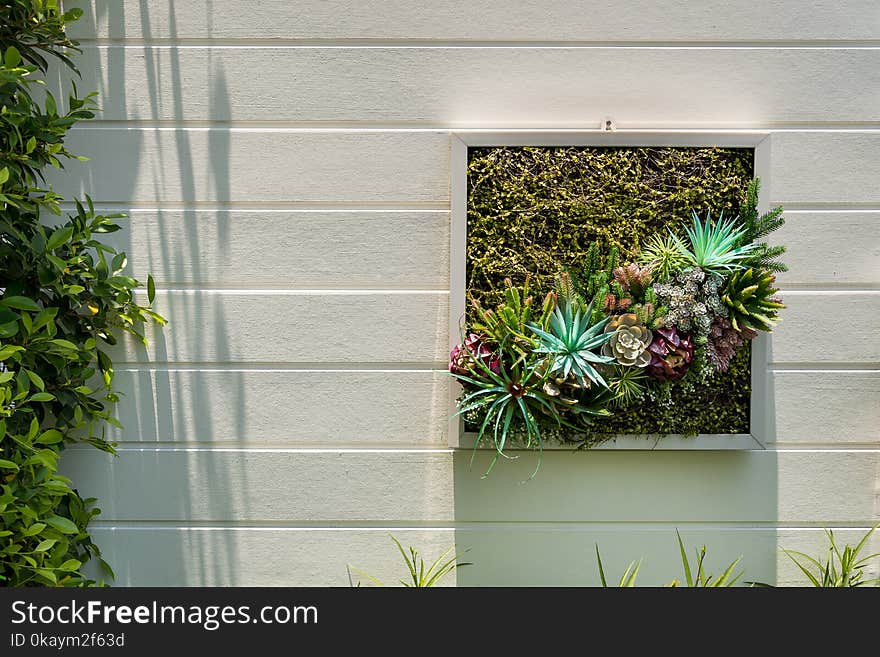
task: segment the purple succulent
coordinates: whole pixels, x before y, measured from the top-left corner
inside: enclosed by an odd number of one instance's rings
[[[732,359],[736,353],[736,349],[744,344],[742,334],[734,329],[729,319],[722,317],[716,317],[708,334],[707,355],[710,362],[718,372],[724,372],[728,370]]]
[[[656,329],[653,333],[653,340],[649,347],[652,358],[646,370],[651,376],[660,381],[670,381],[680,378],[686,373],[693,358],[693,342],[690,334],[681,334],[673,326]]]
[[[454,374],[469,376],[481,373],[474,361],[478,359],[495,374],[500,373],[500,359],[487,344],[486,337],[475,333],[469,333],[463,343],[455,346],[450,353],[449,371]]]

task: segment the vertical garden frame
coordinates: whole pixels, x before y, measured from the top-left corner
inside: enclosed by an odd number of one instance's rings
[[[466,308],[466,270],[468,190],[467,179],[468,151],[469,147],[520,146],[571,147],[725,147],[754,149],[754,175],[762,180],[764,190],[770,190],[770,133],[754,131],[624,130],[458,130],[451,134],[451,211],[449,297],[449,349],[458,343]],[[751,367],[750,434],[701,434],[695,438],[673,435],[654,440],[645,435],[620,435],[606,441],[592,449],[658,450],[763,450],[773,431],[773,397],[768,365],[770,358],[770,336],[763,332],[751,342]],[[473,447],[475,436],[464,431],[463,421],[455,413],[459,386],[453,382],[450,386],[448,440],[450,448]],[[760,210],[769,210],[766,191],[760,197]],[[554,445],[545,448],[567,448]]]

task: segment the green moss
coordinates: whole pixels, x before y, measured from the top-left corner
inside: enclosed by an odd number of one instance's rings
[[[490,308],[502,301],[503,280],[508,277],[520,285],[529,274],[536,298],[552,289],[555,275],[562,269],[577,269],[591,243],[598,242],[603,253],[617,245],[622,263],[633,259],[641,246],[652,234],[678,228],[690,220],[691,211],[736,214],[753,174],[752,149],[696,148],[597,148],[503,147],[472,149],[469,154],[467,277],[469,294]],[[748,347],[741,350],[729,371],[699,385],[671,385],[668,404],[649,399],[639,408],[620,411],[602,423],[602,432],[644,434],[744,433],[749,431],[750,368]],[[662,389],[655,386],[651,389],[662,397]]]

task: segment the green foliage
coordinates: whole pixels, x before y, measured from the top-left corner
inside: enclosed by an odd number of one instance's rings
[[[717,578],[713,575],[706,573],[704,566],[707,553],[706,545],[701,546],[696,552],[694,564],[690,564],[680,533],[676,531],[685,578],[686,587],[702,587],[706,588],[725,587],[731,587],[741,578],[742,572],[734,574],[735,569],[742,559],[741,557],[732,562]],[[680,584],[679,580],[674,580],[668,585],[677,588]]]
[[[66,33],[66,25],[79,19],[82,14],[81,8],[73,8],[63,14],[60,10],[58,0],[1,0],[0,5],[0,52],[12,47],[19,51],[24,60],[37,66],[43,73],[47,72],[49,62],[46,57],[55,57],[75,70],[74,64],[70,58],[71,53],[79,53],[78,43],[70,39]]]
[[[528,327],[533,320],[540,327],[546,327],[555,304],[555,295],[551,292],[546,295],[540,309],[534,309],[533,298],[530,293],[528,276],[521,288],[514,286],[508,278],[505,282],[504,301],[496,310],[484,309],[477,299],[472,299],[472,303],[474,318],[472,322],[473,330],[487,336],[488,340],[495,344],[506,344],[520,355],[528,353],[534,348],[536,342]],[[534,310],[539,310],[537,315]]]
[[[557,406],[558,400],[542,389],[547,376],[539,371],[541,361],[527,361],[525,357],[520,357],[510,365],[501,362],[500,371],[495,373],[479,359],[474,359],[474,365],[478,371],[473,377],[452,373],[460,381],[476,389],[464,395],[459,402],[457,414],[462,415],[478,410],[483,417],[474,449],[491,433],[495,454],[483,477],[488,476],[500,456],[506,456],[504,450],[512,433],[511,428],[515,421],[525,429],[524,443],[527,448],[537,447],[539,454],[538,463],[532,477],[536,474],[542,462],[543,444],[538,416],[545,415],[560,427],[564,421]]]
[[[742,261],[743,266],[775,273],[785,272],[789,269],[779,259],[786,251],[785,246],[771,246],[760,240],[784,225],[783,208],[778,206],[759,216],[758,211],[758,199],[760,187],[760,179],[754,179],[748,185],[745,201],[740,212],[740,221],[744,230],[741,243],[753,243],[754,247]]]
[[[582,314],[580,307],[573,310],[575,303],[565,302],[557,305],[550,318],[550,330],[546,331],[535,325],[528,326],[538,336],[540,345],[533,351],[538,354],[546,354],[550,362],[549,374],[561,373],[563,379],[572,375],[582,387],[588,385],[587,381],[602,386],[609,386],[592,364],[597,363],[612,363],[613,358],[593,352],[611,339],[612,334],[601,332],[608,320],[592,323],[592,307],[588,305]]]
[[[880,578],[864,579],[865,571],[870,561],[880,557],[880,553],[860,557],[861,553],[873,533],[880,525],[873,527],[864,535],[856,546],[845,545],[842,550],[838,546],[832,530],[824,529],[829,542],[829,546],[824,562],[803,553],[786,549],[782,550],[798,567],[806,576],[813,586],[825,588],[854,587],[880,584]]]
[[[706,272],[720,275],[730,271],[743,268],[740,263],[755,246],[749,243],[744,243],[740,246],[735,245],[741,241],[745,231],[732,220],[724,220],[722,213],[713,225],[711,211],[707,214],[706,221],[702,222],[694,211],[692,225],[684,227],[689,241],[688,245],[674,233],[670,234],[689,266],[700,268]]]
[[[637,585],[635,583],[642,561],[632,561],[627,567],[623,574],[620,578],[617,586],[621,588],[633,588]],[[596,555],[602,588],[608,588],[608,584],[606,578],[602,561],[598,546],[596,543]]]
[[[114,367],[103,346],[115,344],[118,331],[128,332],[143,341],[142,323],[165,320],[135,300],[133,290],[142,284],[124,273],[127,258],[99,240],[102,235],[119,230],[118,215],[98,215],[89,198],[64,220],[43,221],[41,211],[59,214],[59,196],[40,188],[44,166],[61,167],[61,159],[74,157],[63,146],[64,135],[79,120],[91,118],[91,96],[79,100],[74,92],[64,113],[49,94],[41,106],[30,97],[29,88],[43,82],[31,76],[46,65],[45,55],[52,54],[73,65],[64,53],[76,46],[63,35],[63,24],[77,16],[75,12],[62,15],[51,2],[0,2],[0,41],[5,45],[0,72],[0,342],[0,581],[7,585],[87,585],[91,583],[82,573],[81,564],[100,553],[87,534],[88,521],[98,513],[91,500],[82,500],[70,480],[57,474],[59,454],[68,443],[86,442],[111,453],[114,447],[104,436],[105,424],[119,425],[112,413],[119,394],[113,389]],[[155,291],[150,281],[150,302]]]
[[[442,579],[461,567],[472,564],[456,562],[458,557],[454,554],[454,546],[448,549],[429,565],[416,549],[410,546],[405,550],[397,538],[389,535],[404,561],[410,578],[398,580],[403,587],[418,588],[437,586]],[[348,566],[350,583],[352,570],[364,577],[377,586],[384,587],[384,583],[378,579],[352,566]],[[356,585],[360,587],[360,581]]]
[[[644,266],[649,266],[659,279],[671,278],[675,273],[683,269],[687,264],[687,260],[678,245],[679,238],[671,233],[667,234],[657,233],[649,238],[638,257],[638,262]]]
[[[774,296],[779,290],[773,286],[775,279],[772,274],[751,269],[738,271],[729,277],[721,293],[721,300],[729,309],[730,321],[734,329],[746,334],[759,330],[770,331],[778,320],[778,310],[786,307]]]
[[[520,285],[530,273],[536,297],[553,290],[557,273],[587,268],[589,249],[596,243],[594,254],[611,254],[610,248],[617,247],[619,262],[602,263],[601,268],[611,271],[622,262],[632,262],[645,242],[654,233],[666,234],[668,228],[684,230],[693,209],[702,215],[709,210],[735,216],[741,204],[743,192],[752,176],[753,152],[749,149],[704,148],[496,147],[469,150],[467,289],[488,308],[501,303],[505,277]]]
[[[643,368],[615,365],[610,382],[610,387],[616,394],[614,401],[614,405],[619,408],[624,408],[632,406],[644,398],[648,379]]]

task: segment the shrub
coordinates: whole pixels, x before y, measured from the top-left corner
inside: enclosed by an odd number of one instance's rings
[[[126,257],[100,241],[101,236],[121,229],[116,222],[122,215],[97,214],[89,198],[65,218],[59,218],[61,197],[43,188],[45,167],[62,168],[64,159],[79,159],[64,148],[65,134],[76,122],[94,117],[94,93],[81,98],[74,87],[63,110],[49,91],[36,100],[51,56],[75,69],[71,57],[78,45],[65,36],[64,25],[80,17],[79,9],[62,14],[53,0],[7,0],[0,3],[0,104],[0,390],[0,583],[13,586],[38,585],[78,586],[95,584],[82,572],[82,564],[101,553],[88,534],[88,522],[99,512],[92,499],[83,499],[67,478],[58,474],[59,457],[66,445],[84,441],[112,454],[114,445],[105,438],[106,424],[119,425],[112,412],[119,395],[113,388],[113,364],[102,346],[116,344],[115,332],[124,331],[143,339],[143,321],[165,322],[161,317],[135,300],[132,291],[142,283],[124,274]],[[148,276],[148,298],[151,303],[156,290]]]

